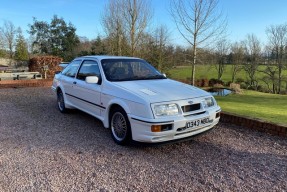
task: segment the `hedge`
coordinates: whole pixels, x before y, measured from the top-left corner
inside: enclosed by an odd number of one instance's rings
[[[54,75],[56,71],[60,71],[61,69],[62,68],[58,65],[64,60],[62,58],[54,56],[36,56],[38,57],[34,57],[29,60],[29,65],[28,63],[29,71],[32,72],[37,71],[41,73],[44,78],[45,72],[43,68],[44,66],[48,66],[47,75],[48,78],[53,78]]]

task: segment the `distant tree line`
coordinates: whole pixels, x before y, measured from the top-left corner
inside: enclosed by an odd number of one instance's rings
[[[259,84],[263,84],[273,93],[281,93],[283,89],[287,90],[287,24],[272,25],[265,28],[268,42],[265,46],[254,34],[248,34],[245,39],[232,42],[226,37],[226,19],[218,8],[218,0],[192,0],[188,1],[176,0],[171,0],[170,11],[175,25],[189,46],[180,46],[172,44],[171,33],[165,25],[159,25],[152,29],[151,23],[153,16],[150,2],[145,0],[109,0],[105,7],[105,13],[101,18],[102,24],[105,34],[100,34],[94,39],[78,36],[76,28],[71,22],[67,23],[63,18],[54,15],[50,22],[33,19],[33,23],[29,24],[29,39],[25,39],[21,29],[14,26],[11,21],[7,21],[0,28],[0,57],[11,58],[19,60],[28,60],[31,56],[46,55],[60,56],[65,61],[69,61],[78,56],[87,55],[120,55],[141,57],[145,59],[161,71],[167,73],[172,67],[192,65],[191,83],[194,83],[196,65],[213,65],[217,71],[217,76],[220,81],[226,70],[226,66],[231,65],[232,73],[231,82],[235,82],[239,71],[245,71],[248,81],[248,88],[257,89]],[[263,78],[258,79],[257,72],[264,73]]]

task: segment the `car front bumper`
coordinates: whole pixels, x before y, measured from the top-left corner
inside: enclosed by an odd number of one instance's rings
[[[136,117],[129,115],[130,123],[131,123],[132,135],[133,140],[140,142],[155,143],[176,140],[181,139],[196,135],[207,131],[215,126],[219,122],[220,116],[220,107],[217,107],[200,115],[192,116],[183,117],[185,116],[179,116],[175,118],[166,119],[162,120],[156,119],[149,120]],[[159,132],[152,132],[151,129],[152,125],[171,125],[173,129]],[[188,122],[190,122],[203,119],[208,117],[210,122],[194,127],[190,128],[186,128]]]

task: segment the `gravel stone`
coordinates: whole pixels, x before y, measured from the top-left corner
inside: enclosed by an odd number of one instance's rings
[[[120,146],[114,143],[111,137],[109,129],[105,129],[100,121],[91,116],[77,110],[73,110],[67,114],[63,114],[58,111],[56,103],[56,97],[49,87],[34,88],[0,89],[0,191],[104,191],[238,191],[287,191],[287,139],[228,124],[221,123],[209,132],[185,141],[156,146],[150,146],[134,144],[130,146]]]

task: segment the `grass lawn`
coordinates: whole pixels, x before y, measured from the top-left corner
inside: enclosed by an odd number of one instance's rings
[[[261,119],[267,121],[287,126],[287,95],[277,95],[245,90],[243,94],[235,95],[235,94],[223,97],[216,97],[217,100],[223,111],[248,117]],[[198,79],[206,78],[209,79],[213,78],[217,79],[217,72],[214,65],[197,65],[196,68],[195,78]],[[191,74],[191,66],[183,66],[168,70],[169,77],[175,79],[183,79],[190,78]],[[224,73],[222,79],[225,82],[231,81],[231,65],[227,65]],[[247,76],[244,70],[240,70],[235,78],[241,78],[246,80]],[[263,73],[257,72],[256,77],[260,80],[264,75]],[[285,70],[283,75],[287,76],[287,70]],[[265,66],[259,66],[260,69],[263,70]],[[262,82],[259,83],[264,86]],[[284,89],[286,87],[281,87]]]
[[[255,118],[287,126],[287,95],[277,95],[258,92],[254,91],[244,90],[243,94],[234,94],[223,97],[216,96],[216,100],[221,107],[223,111],[248,117]]]
[[[200,79],[205,78],[209,79],[213,78],[217,79],[218,75],[217,76],[218,73],[214,65],[196,65],[195,72],[195,79]],[[169,77],[173,79],[183,79],[190,78],[191,76],[191,66],[183,66],[181,67],[173,68],[168,71]],[[232,77],[232,66],[228,64],[225,68],[225,72],[223,74],[222,79],[225,83],[231,81]],[[235,79],[240,78],[241,78],[247,81],[248,77],[246,73],[242,68],[237,74]],[[257,72],[255,76],[259,79],[266,75],[260,72]],[[261,65],[258,69],[263,70],[265,67]],[[287,73],[287,70],[284,70],[283,73],[286,77]],[[263,84],[262,82],[259,84]]]
[[[217,79],[217,71],[214,65],[197,65],[195,69],[195,79],[200,79],[205,78],[209,79],[213,78]],[[170,73],[170,78],[177,79],[182,79],[191,78],[191,66],[181,66],[183,67],[179,67],[171,69],[168,72],[169,75]],[[231,65],[227,65],[229,66],[226,66],[226,70],[224,74],[223,75],[222,80],[225,82],[231,81]],[[247,77],[244,70],[242,70],[238,73],[237,77],[239,77],[244,79],[248,78]]]

